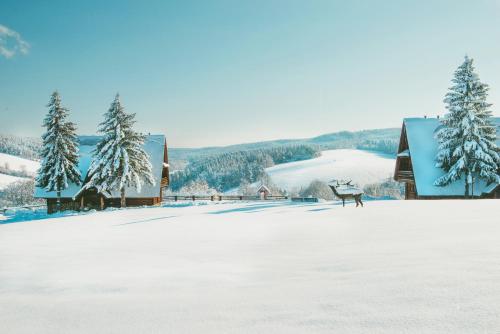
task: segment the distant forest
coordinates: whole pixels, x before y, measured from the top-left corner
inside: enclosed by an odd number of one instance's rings
[[[357,149],[363,150],[367,150],[380,152],[391,155],[396,155],[398,146],[399,144],[399,140],[392,140],[387,139],[383,140],[368,140],[364,141],[356,146]]]
[[[177,171],[171,174],[171,190],[175,192],[193,183],[202,182],[206,182],[210,188],[223,192],[238,187],[243,183],[253,183],[265,177],[265,168],[283,163],[314,158],[320,155],[319,149],[309,145],[293,145],[279,147],[224,153],[190,161],[187,165],[184,170]]]
[[[41,147],[41,138],[25,137],[21,137],[10,135],[4,135],[0,134],[0,153],[4,153],[12,155],[17,156],[31,160],[35,160],[39,159],[39,154]]]

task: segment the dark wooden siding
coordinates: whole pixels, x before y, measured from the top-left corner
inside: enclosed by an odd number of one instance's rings
[[[80,209],[80,205],[79,201],[74,201],[70,198],[61,198],[61,210],[64,211],[71,210],[75,210],[75,211]],[[57,199],[49,198],[51,199],[47,199],[47,212],[50,214],[56,212],[57,206]]]
[[[148,206],[157,205],[161,203],[161,197],[154,197],[150,198],[126,198],[126,207]],[[70,198],[61,198],[61,211],[65,211],[69,210],[78,211],[82,209],[82,199],[80,196],[78,199],[74,200]],[[99,196],[97,197],[83,197],[83,209],[90,209],[101,210],[101,197]],[[103,198],[104,209],[110,207],[120,207],[120,198],[113,198],[109,199]],[[47,199],[47,212],[50,214],[56,212],[57,206],[57,199]]]
[[[417,199],[417,194],[415,184],[411,182],[406,182],[405,185],[405,198],[406,200]]]

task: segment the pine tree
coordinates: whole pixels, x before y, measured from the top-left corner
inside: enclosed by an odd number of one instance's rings
[[[444,186],[464,177],[465,183],[465,197],[469,196],[471,186],[477,178],[484,179],[487,183],[500,182],[499,169],[500,165],[499,150],[495,143],[496,137],[496,129],[491,118],[490,104],[486,102],[488,86],[480,81],[474,70],[473,59],[466,56],[464,62],[456,70],[452,81],[453,85],[449,90],[444,99],[448,112],[442,120],[436,134],[439,143],[436,167],[441,168],[447,173],[435,181],[435,185]]]
[[[109,109],[104,115],[105,119],[99,126],[99,132],[103,134],[103,137],[97,145],[93,153],[93,158],[88,174],[89,180],[82,189],[81,191],[94,187],[102,194],[109,194],[114,190],[120,191],[121,199],[121,207],[125,207],[126,203],[125,198],[125,191],[126,187],[135,187],[139,193],[144,180],[153,186],[155,183],[152,173],[152,167],[149,157],[143,148],[145,136],[133,130],[134,121],[135,114],[126,114],[117,94]]]
[[[61,106],[61,98],[57,91],[52,94],[48,105],[49,111],[43,122],[43,126],[47,129],[45,134],[42,136],[43,144],[41,155],[43,157],[39,171],[36,180],[36,185],[43,188],[47,191],[57,191],[57,211],[60,211],[60,205],[61,191],[68,188],[69,181],[76,184],[81,184],[80,176],[80,172],[78,168],[78,146],[76,134],[76,127],[74,123],[67,121],[68,113],[68,109]]]

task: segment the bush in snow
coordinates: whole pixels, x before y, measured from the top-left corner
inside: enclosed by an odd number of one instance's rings
[[[471,187],[475,178],[485,179],[489,183],[496,182],[500,183],[499,167],[500,163],[499,150],[495,143],[496,137],[496,129],[491,119],[490,104],[486,102],[488,86],[480,81],[478,75],[474,72],[473,59],[466,57],[464,61],[455,72],[452,85],[444,100],[448,112],[442,120],[442,124],[436,133],[439,144],[439,150],[436,158],[437,162],[436,167],[441,168],[447,173],[435,181],[435,185],[444,186],[464,177],[465,183],[465,197],[469,196]]]
[[[365,185],[363,190],[367,196],[375,198],[382,198],[403,199],[404,197],[404,184],[399,182],[394,181],[391,177],[383,182]]]
[[[33,198],[35,183],[35,181],[30,179],[25,181],[18,181],[10,184],[5,188],[0,191],[0,207],[9,206],[17,206],[37,204],[42,204],[43,200]]]
[[[11,176],[22,177],[26,178],[33,177],[33,175],[26,170],[26,166],[21,166],[21,170],[12,170],[8,162],[5,162],[3,166],[0,165],[0,174],[11,175]]]
[[[60,201],[61,191],[67,188],[70,182],[80,185],[80,172],[78,168],[78,149],[77,138],[75,133],[76,129],[74,123],[67,121],[68,113],[68,109],[61,106],[61,100],[57,91],[52,94],[48,105],[49,111],[45,119],[43,124],[47,129],[46,133],[42,136],[43,141],[42,156],[43,157],[36,181],[37,186],[43,188],[47,191],[57,191],[57,208],[60,209]]]
[[[198,196],[209,195],[215,195],[218,193],[216,189],[210,188],[207,182],[203,180],[199,180],[197,181],[193,181],[184,186],[178,190],[174,192],[169,188],[164,194],[168,196],[175,195],[194,195]]]
[[[99,132],[103,134],[102,140],[97,144],[88,174],[90,179],[79,192],[95,187],[99,193],[108,194],[115,190],[120,192],[121,202],[121,207],[125,207],[125,191],[126,187],[135,187],[140,194],[142,183],[144,182],[154,185],[155,182],[152,173],[152,167],[148,154],[144,151],[143,146],[145,140],[145,136],[133,130],[135,114],[126,114],[117,94],[109,109],[105,114],[105,120],[99,125]]]
[[[243,180],[239,187],[238,188],[238,195],[249,196],[254,196],[257,194],[258,186],[257,188],[256,184],[252,184],[246,180]]]
[[[300,190],[299,195],[302,197],[313,197],[322,199],[327,200],[333,200],[334,198],[333,193],[329,186],[324,182],[317,180],[315,180],[310,183],[308,187],[305,188]]]

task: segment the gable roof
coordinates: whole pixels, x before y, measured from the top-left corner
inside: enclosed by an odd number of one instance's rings
[[[270,194],[271,193],[270,190],[267,186],[263,185],[261,185],[258,190],[258,193],[262,192],[266,192]]]
[[[142,185],[140,194],[135,188],[129,187],[126,188],[126,197],[131,198],[141,198],[160,197],[161,180],[163,167],[165,138],[165,135],[147,135],[144,145],[145,152],[150,156],[150,161],[152,165],[152,171],[155,182],[155,186],[147,183]],[[92,152],[102,136],[79,136],[79,162],[78,167],[81,173],[82,181],[86,178],[92,159]],[[61,198],[73,198],[82,187],[71,182],[67,188],[61,192]],[[57,194],[55,191],[47,192],[44,188],[36,187],[34,197],[37,198],[56,198]],[[110,198],[120,198],[119,191],[112,191]]]
[[[464,196],[464,177],[454,182],[447,186],[440,187],[434,185],[434,181],[445,173],[443,170],[435,166],[436,162],[435,158],[438,151],[438,143],[435,137],[435,132],[440,124],[440,120],[436,118],[406,118],[404,121],[413,171],[418,196]],[[487,186],[485,181],[481,180],[475,180],[473,191],[475,196],[493,191],[496,188],[497,184]],[[492,118],[497,127],[497,145],[500,145],[500,118]]]

